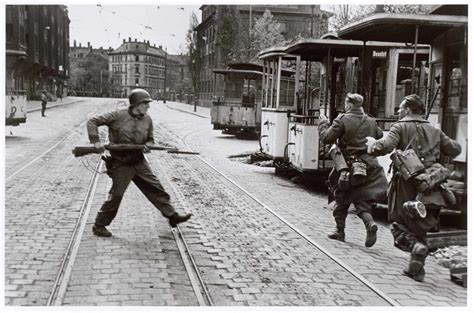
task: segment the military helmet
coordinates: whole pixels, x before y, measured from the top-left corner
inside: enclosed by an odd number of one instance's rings
[[[130,106],[135,106],[143,102],[150,102],[154,101],[152,100],[150,95],[146,90],[138,88],[132,90],[129,96],[129,100]]]

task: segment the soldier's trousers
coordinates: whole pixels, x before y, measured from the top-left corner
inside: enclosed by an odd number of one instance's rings
[[[176,212],[170,202],[170,196],[164,189],[160,182],[153,172],[146,160],[143,161],[133,165],[120,165],[108,170],[108,174],[112,179],[112,186],[108,194],[108,198],[104,203],[97,214],[95,224],[105,226],[110,224],[116,215],[125,191],[130,183],[132,181],[155,207],[160,210],[163,216],[168,217],[172,216]]]
[[[365,226],[367,227],[369,222],[373,221],[372,214],[372,203],[365,201],[353,203],[356,209],[356,213],[363,221]],[[344,229],[345,227],[345,222],[348,214],[348,210],[351,204],[340,204],[336,203],[333,213],[336,223],[337,228]]]

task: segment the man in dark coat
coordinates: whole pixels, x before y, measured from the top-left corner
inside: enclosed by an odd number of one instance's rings
[[[47,95],[47,91],[45,90],[43,90],[40,96],[41,102],[41,111],[42,117],[45,117],[45,113],[48,99]]]
[[[380,138],[384,135],[382,131],[376,124],[375,119],[365,114],[362,107],[363,99],[361,95],[348,93],[345,102],[346,113],[338,115],[331,124],[325,119],[320,121],[319,130],[320,139],[323,143],[331,144],[337,141],[343,155],[350,168],[356,161],[363,162],[366,166],[366,177],[357,183],[352,177],[347,190],[337,183],[342,173],[334,167],[329,176],[329,186],[336,203],[333,213],[336,223],[336,231],[327,237],[341,241],[345,241],[345,222],[350,204],[353,203],[356,209],[356,214],[363,220],[367,233],[365,247],[371,247],[376,243],[378,227],[372,218],[372,203],[376,200],[384,197],[387,190],[387,180],[383,170],[376,158],[367,154],[366,136]]]
[[[109,196],[97,214],[93,228],[93,233],[98,236],[109,237],[113,234],[105,228],[112,222],[116,215],[124,193],[132,180],[148,199],[169,221],[170,225],[175,228],[177,224],[187,221],[192,214],[178,215],[170,202],[170,197],[152,171],[150,166],[142,153],[151,151],[146,147],[143,152],[135,150],[121,151],[111,151],[111,159],[107,165],[107,172],[112,179],[112,186],[109,192]],[[109,127],[109,140],[111,144],[138,144],[149,146],[154,145],[153,124],[150,116],[146,114],[149,107],[149,102],[153,101],[147,91],[136,88],[130,93],[129,100],[130,104],[128,109],[118,110],[91,118],[87,124],[87,128],[90,142],[94,144],[98,151],[104,151],[104,146],[100,141],[97,128],[103,124]]]
[[[425,234],[437,224],[440,207],[445,205],[444,200],[440,193],[434,191],[425,198],[430,198],[430,203],[425,202],[426,206],[426,217],[414,216],[403,206],[407,201],[416,199],[418,193],[415,179],[404,180],[395,167],[394,172],[388,191],[388,218],[392,225],[391,230],[394,237],[395,246],[403,250],[411,253],[411,259],[408,268],[404,270],[404,274],[418,281],[423,281],[425,274],[423,266],[428,252]],[[414,138],[409,148],[413,149],[425,168],[439,162],[441,152],[448,156],[457,156],[461,151],[460,144],[451,139],[440,130],[432,125],[421,115],[423,111],[423,102],[417,95],[413,94],[405,97],[399,108],[399,121],[393,124],[388,134],[383,139],[375,140],[369,139],[368,152],[373,155],[384,155],[391,152],[395,149],[405,150],[409,143]]]

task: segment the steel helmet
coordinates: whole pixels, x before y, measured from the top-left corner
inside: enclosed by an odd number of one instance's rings
[[[150,95],[147,91],[143,89],[138,88],[132,90],[129,96],[129,100],[130,106],[134,106],[139,104],[143,102],[151,102],[153,101],[150,96]]]

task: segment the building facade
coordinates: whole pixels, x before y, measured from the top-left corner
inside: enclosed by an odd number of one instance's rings
[[[93,48],[89,42],[84,47],[80,42],[78,46],[74,39],[74,45],[70,47],[69,53],[70,65],[69,94],[76,96],[97,96],[101,97],[106,96],[110,96],[109,89],[110,91],[109,74],[109,57],[108,53],[114,51],[110,46],[108,49],[98,48]]]
[[[63,5],[6,5],[6,86],[7,92],[24,92],[28,99],[38,99],[42,90],[46,90],[51,96],[67,95],[67,83],[69,75],[69,20],[67,7]]]
[[[250,38],[250,34],[255,21],[262,16],[267,8],[271,13],[275,21],[279,24],[281,33],[286,40],[290,41],[297,37],[308,38],[318,38],[328,31],[328,19],[332,13],[321,10],[319,5],[204,5],[200,8],[202,15],[201,23],[195,29],[197,36],[197,48],[199,52],[199,57],[197,64],[198,79],[197,84],[197,94],[199,105],[210,106],[216,91],[223,82],[219,75],[214,75],[213,70],[227,65],[228,59],[223,54],[223,47],[228,39],[224,33],[229,27],[240,28],[238,32],[245,34]],[[238,16],[238,25],[226,25],[226,16]],[[237,19],[227,19],[233,21]]]
[[[130,37],[128,41],[124,39],[122,45],[118,48],[108,53],[109,59],[110,94],[115,97],[127,97],[134,88],[143,88],[148,91],[153,99],[160,99],[164,97],[165,93],[165,69],[166,53],[161,46],[150,45],[149,41],[139,42],[136,38],[133,42]]]

